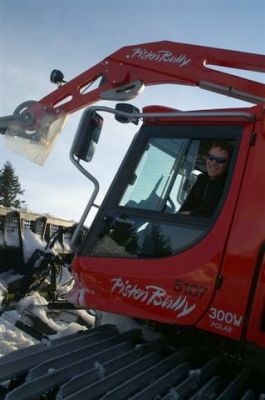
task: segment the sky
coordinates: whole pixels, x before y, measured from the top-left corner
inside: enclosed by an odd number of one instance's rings
[[[263,54],[265,53],[265,0],[86,0],[0,0],[0,116],[11,115],[18,105],[27,100],[39,100],[57,88],[49,80],[50,72],[55,68],[63,71],[66,81],[73,78],[102,60],[119,49],[126,46],[163,40]],[[84,209],[93,188],[89,181],[74,167],[69,158],[70,149],[82,111],[70,115],[65,127],[45,165],[41,167],[9,151],[6,146],[4,137],[0,135],[0,169],[7,160],[11,162],[25,192],[23,198],[32,212],[52,215],[59,218],[78,221]],[[100,192],[96,202],[100,204],[107,189],[111,182],[138,127],[119,124],[107,117],[102,134],[93,159],[86,167],[100,181]],[[149,104],[159,104],[185,110],[245,106],[249,104],[195,88],[171,85],[165,85],[157,87],[149,87],[137,98],[131,102],[139,108]],[[253,74],[248,77],[264,82],[264,77],[259,74]],[[96,104],[114,106],[113,102]]]

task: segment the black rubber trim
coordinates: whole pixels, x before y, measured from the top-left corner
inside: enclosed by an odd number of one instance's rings
[[[252,283],[249,294],[245,317],[244,325],[242,330],[241,339],[245,339],[247,333],[250,317],[253,310],[253,304],[259,280],[260,273],[261,271],[262,263],[265,252],[265,240],[260,247],[260,248],[258,252],[255,268],[252,280]]]

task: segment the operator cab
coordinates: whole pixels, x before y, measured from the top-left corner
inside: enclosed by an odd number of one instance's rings
[[[230,125],[218,126],[213,125],[197,126],[182,123],[175,124],[171,121],[169,125],[164,122],[156,125],[145,123],[137,134],[137,138],[117,176],[102,207],[103,211],[103,219],[100,224],[100,216],[95,223],[97,234],[86,244],[81,253],[97,256],[120,257],[163,257],[179,253],[192,246],[204,237],[214,223],[221,209],[227,194],[237,151],[242,127]],[[231,146],[231,155],[222,193],[213,212],[196,213],[188,215],[180,209],[200,174],[206,175],[206,158],[212,143],[225,142]]]
[[[139,318],[154,320],[171,324],[194,325],[204,318],[208,329],[211,321],[205,313],[210,306],[218,286],[222,284],[222,271],[225,248],[237,202],[241,182],[248,154],[250,140],[253,129],[253,114],[244,110],[205,111],[185,113],[162,107],[152,106],[143,110],[143,123],[128,151],[87,235],[77,250],[73,268],[76,278],[76,285],[72,292],[73,302],[98,309]],[[225,142],[231,150],[229,155],[223,187],[215,207],[210,212],[196,213],[182,213],[183,206],[193,186],[207,174],[206,158],[214,143]],[[241,326],[234,326],[232,331],[227,332],[231,337],[239,334]],[[217,157],[218,161],[224,161]]]

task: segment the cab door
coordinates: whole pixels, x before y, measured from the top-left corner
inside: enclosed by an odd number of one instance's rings
[[[217,287],[220,271],[247,158],[252,128],[252,123],[243,118],[198,118],[187,123],[181,120],[169,124],[163,121],[158,125],[145,125],[141,128],[122,165],[114,181],[79,253],[75,260],[73,268],[76,276],[76,283],[71,295],[74,302],[101,310],[174,324],[193,325],[199,322],[209,308]],[[205,162],[212,144],[226,142],[231,147],[223,190],[214,210],[208,215],[194,215],[181,212],[181,208],[190,190],[200,175],[206,175]]]

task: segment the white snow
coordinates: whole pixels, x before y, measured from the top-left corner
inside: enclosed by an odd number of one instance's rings
[[[31,231],[29,227],[24,227],[23,234],[22,232],[23,246],[23,250],[25,262],[27,262],[30,257],[34,251],[34,250],[38,249],[44,251],[45,249],[46,243],[42,241],[40,237],[38,235]]]
[[[84,310],[67,310],[51,311],[47,309],[47,300],[37,292],[31,293],[27,296],[19,301],[14,311],[4,311],[4,300],[8,291],[8,286],[12,283],[24,277],[13,270],[10,270],[0,273],[0,310],[2,313],[0,316],[0,357],[1,357],[15,350],[30,346],[38,342],[38,341],[22,331],[15,326],[16,322],[20,320],[27,321],[31,326],[31,315],[39,318],[49,327],[58,333],[49,336],[50,341],[51,340],[75,333],[88,328],[76,322],[77,318],[80,317],[88,324],[94,326],[95,318]],[[27,261],[36,249],[44,251],[46,245],[37,234],[33,233],[29,228],[24,227],[23,238],[23,250],[25,262]],[[72,288],[74,281],[67,265],[65,265],[57,278],[57,290],[62,299],[71,288]],[[16,245],[17,236],[15,231],[12,227],[8,233],[6,241],[9,245]]]
[[[33,345],[38,341],[34,339],[22,331],[20,329],[16,328],[13,322],[8,322],[10,321],[6,318],[10,317],[4,313],[0,318],[0,357],[4,356],[12,351],[16,350]]]

